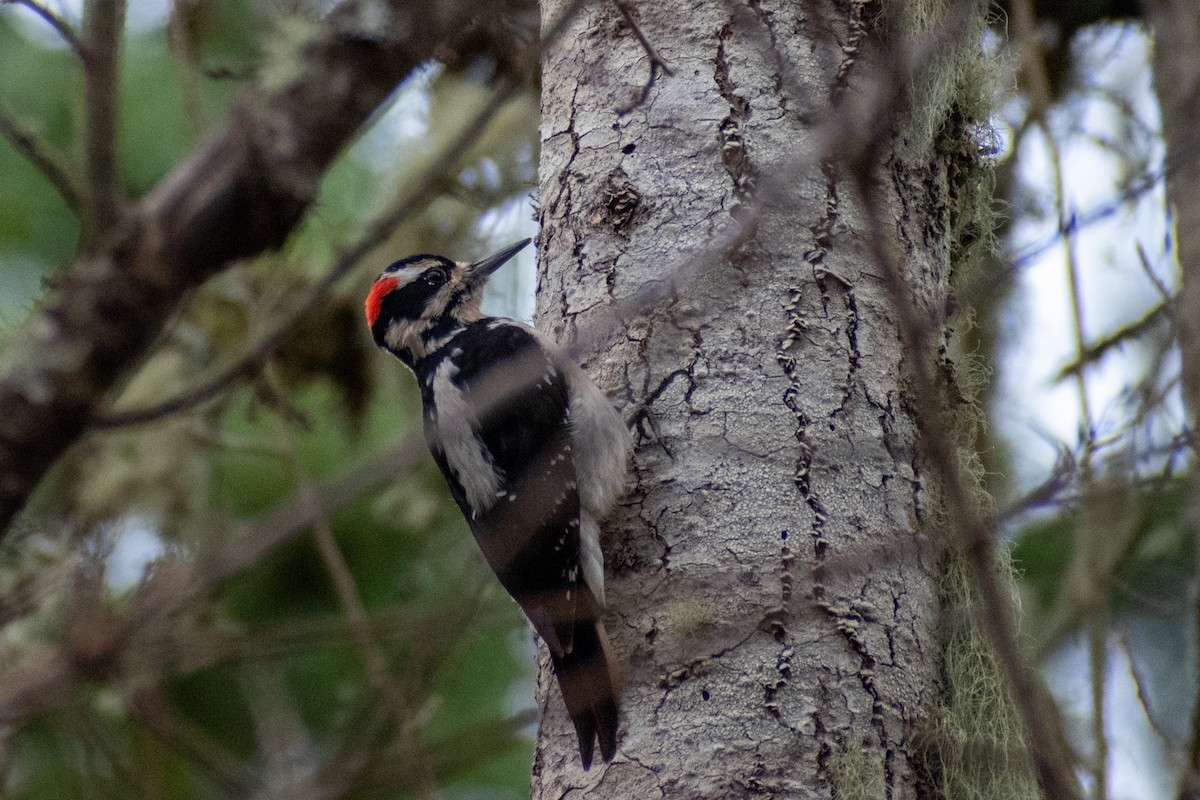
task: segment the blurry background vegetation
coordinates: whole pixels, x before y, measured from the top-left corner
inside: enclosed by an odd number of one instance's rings
[[[261,360],[229,381],[215,399],[141,424],[92,431],[54,471],[0,549],[0,681],[21,675],[26,665],[56,664],[42,687],[54,700],[10,696],[0,715],[0,789],[14,798],[306,796],[320,786],[327,796],[500,798],[527,796],[533,714],[530,634],[486,569],[431,463],[393,476],[378,459],[419,426],[417,394],[407,370],[374,350],[361,318],[361,299],[372,277],[395,257],[428,250],[467,259],[532,233],[529,209],[538,149],[536,86],[508,102],[420,214],[410,218]],[[1177,281],[1162,186],[1165,160],[1148,77],[1149,36],[1125,3],[1064,4],[1035,10],[1040,75],[1017,58],[1006,3],[988,41],[1006,67],[996,84],[997,192],[1006,205],[995,260],[975,275],[959,276],[964,320],[957,343],[986,391],[994,424],[978,439],[1003,531],[1012,539],[1028,645],[1064,707],[1084,779],[1096,797],[1179,797],[1199,762],[1196,555],[1188,511],[1186,425],[1178,390],[1179,359],[1169,310]],[[196,290],[116,402],[115,411],[151,407],[238,360],[324,274],[369,218],[399,193],[485,101],[501,64],[486,62],[451,75],[433,67],[409,81],[326,178],[317,207],[281,252],[240,265]],[[178,0],[172,4],[131,3],[121,65],[119,154],[126,192],[143,195],[221,118],[242,83],[297,18],[318,16],[323,3]],[[12,2],[0,17],[0,339],[11,338],[77,251],[79,224],[67,201],[20,150],[30,140],[71,168],[81,160],[79,62],[43,20]],[[271,508],[300,504],[332,485],[354,499],[325,512],[317,525],[247,564],[162,629],[124,627],[135,597],[171,599],[173,566],[233,541],[229,531],[262,526]],[[496,311],[525,317],[533,278],[528,260],[489,302]],[[511,24],[532,39],[538,21],[532,9]],[[70,664],[37,658],[65,640]],[[79,8],[49,4],[75,25]]]
[[[302,535],[276,549],[187,616],[194,629],[171,643],[187,652],[144,651],[164,663],[83,674],[49,711],[0,722],[0,787],[11,797],[215,797],[260,786],[271,796],[304,797],[301,788],[324,770],[333,796],[378,797],[428,794],[431,774],[445,797],[527,797],[532,744],[532,645],[517,609],[491,578],[437,470],[427,458],[413,474],[374,477],[382,488],[364,493],[326,517],[338,552],[324,555],[314,536]],[[298,324],[251,375],[234,381],[216,401],[153,421],[90,434],[51,475],[0,552],[0,663],[16,670],[26,650],[71,635],[73,597],[90,592],[117,617],[131,591],[173,557],[218,544],[237,524],[366,464],[420,426],[419,397],[408,370],[373,346],[363,320],[362,299],[373,277],[396,257],[430,251],[469,259],[532,232],[528,195],[537,175],[537,98],[529,89],[506,105],[421,214],[411,218]],[[485,103],[496,66],[484,63],[452,76],[432,67],[410,80],[326,178],[316,207],[282,252],[241,265],[196,290],[114,406],[117,410],[148,407],[213,374],[248,350],[331,266],[337,253]],[[132,2],[122,58],[119,154],[128,195],[144,195],[218,121],[271,42],[284,37],[294,15],[319,11],[244,0],[199,1],[152,8]],[[46,178],[6,140],[0,145],[0,336],[11,337],[76,252],[77,218]],[[0,13],[0,110],[10,121],[71,164],[79,161],[81,79],[78,61],[28,9],[6,6]],[[529,263],[498,276],[489,303],[508,314],[530,313]],[[368,636],[359,636],[333,575],[344,567],[370,622]],[[392,701],[419,734],[419,753],[395,719],[379,724],[376,713]],[[381,699],[370,670],[381,662],[399,698]],[[348,754],[371,760],[352,782],[341,771]],[[78,10],[50,5],[76,24]]]

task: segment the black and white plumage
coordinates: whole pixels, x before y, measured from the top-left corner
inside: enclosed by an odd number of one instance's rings
[[[587,375],[535,329],[510,319],[484,317],[479,307],[488,276],[530,242],[526,240],[472,265],[432,255],[417,255],[395,262],[377,279],[366,302],[367,320],[377,345],[393,353],[414,371],[422,391],[426,440],[489,565],[526,614],[548,648],[568,712],[576,728],[583,767],[589,769],[596,741],[605,762],[611,760],[616,750],[618,686],[602,617],[604,606],[603,566],[598,524],[625,487],[631,436],[619,415]]]

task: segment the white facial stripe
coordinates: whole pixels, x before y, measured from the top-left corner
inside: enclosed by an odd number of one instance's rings
[[[417,318],[399,319],[393,322],[384,334],[385,342],[395,350],[406,350],[418,359],[423,358],[446,342],[452,334],[434,339],[427,338],[435,322],[445,315],[455,295],[463,291],[468,264],[456,263],[451,270],[448,281],[424,303]],[[387,273],[386,276],[399,282],[395,291],[401,291],[435,267],[446,267],[443,263],[430,259]],[[478,309],[480,290],[459,298],[451,312],[458,322],[464,324],[474,321],[482,316]]]
[[[409,266],[388,274],[387,277],[395,278],[398,282],[398,286],[402,287],[407,285],[418,278],[431,266],[428,263],[422,262],[418,264]]]

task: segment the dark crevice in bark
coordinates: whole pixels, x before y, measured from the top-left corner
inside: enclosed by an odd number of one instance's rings
[[[775,662],[776,677],[764,685],[764,706],[768,712],[784,729],[794,734],[799,734],[798,730],[785,716],[781,710],[777,700],[779,692],[788,684],[792,676],[792,661],[795,655],[795,651],[790,645],[786,644],[787,633],[781,627],[778,635],[783,646]]]
[[[863,616],[852,608],[842,608],[835,612],[829,608],[831,615],[835,616],[837,629],[859,660],[859,666],[857,677],[864,691],[871,700],[871,723],[877,735],[879,744],[884,754],[884,769],[886,797],[891,800],[893,794],[895,777],[894,752],[890,745],[887,729],[884,700],[875,682],[877,661],[857,633],[864,622],[878,623],[878,620],[864,620]]]
[[[726,43],[731,35],[731,26],[727,24],[718,33],[718,47],[714,65],[714,79],[721,96],[729,105],[729,114],[718,124],[718,136],[721,147],[722,162],[731,179],[735,202],[729,213],[737,219],[740,206],[754,196],[758,178],[758,173],[749,155],[743,124],[750,119],[752,112],[749,102],[736,92],[736,85],[730,76],[730,65],[727,59]]]
[[[858,345],[858,329],[859,319],[856,296],[852,287],[837,277],[836,281],[842,288],[842,305],[844,309],[844,324],[837,326],[845,332],[847,352],[847,369],[845,378],[841,386],[841,397],[838,407],[832,410],[829,415],[831,431],[836,428],[836,417],[843,416],[848,411],[858,383],[858,369],[861,356]],[[817,284],[821,291],[822,300],[827,310],[832,299],[829,278],[833,275],[821,269],[818,273]]]
[[[832,85],[832,95],[835,100],[849,88],[850,74],[858,59],[861,47],[871,30],[870,19],[872,15],[869,11],[877,4],[868,0],[851,0],[847,12],[847,32],[845,41],[839,43],[842,57]]]
[[[556,135],[566,135],[570,139],[571,149],[557,178],[559,190],[552,203],[539,209],[539,237],[537,245],[537,253],[544,254],[551,251],[551,237],[556,230],[568,231],[572,238],[571,256],[577,265],[583,267],[582,248],[582,232],[579,225],[574,225],[569,222],[577,216],[574,206],[571,182],[574,176],[573,165],[580,152],[580,137],[576,130],[578,87],[577,81],[569,104],[569,117],[566,129]],[[568,288],[564,283],[558,286],[559,317],[566,326],[571,324],[569,311]],[[540,268],[537,291],[540,296],[547,287],[541,283],[547,272]],[[569,221],[566,225],[557,226],[550,223],[557,218]]]

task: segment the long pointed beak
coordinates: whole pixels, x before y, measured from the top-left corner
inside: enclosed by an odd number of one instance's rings
[[[473,285],[480,285],[486,281],[488,277],[529,244],[532,240],[527,238],[496,253],[470,265],[468,269],[468,280]]]

